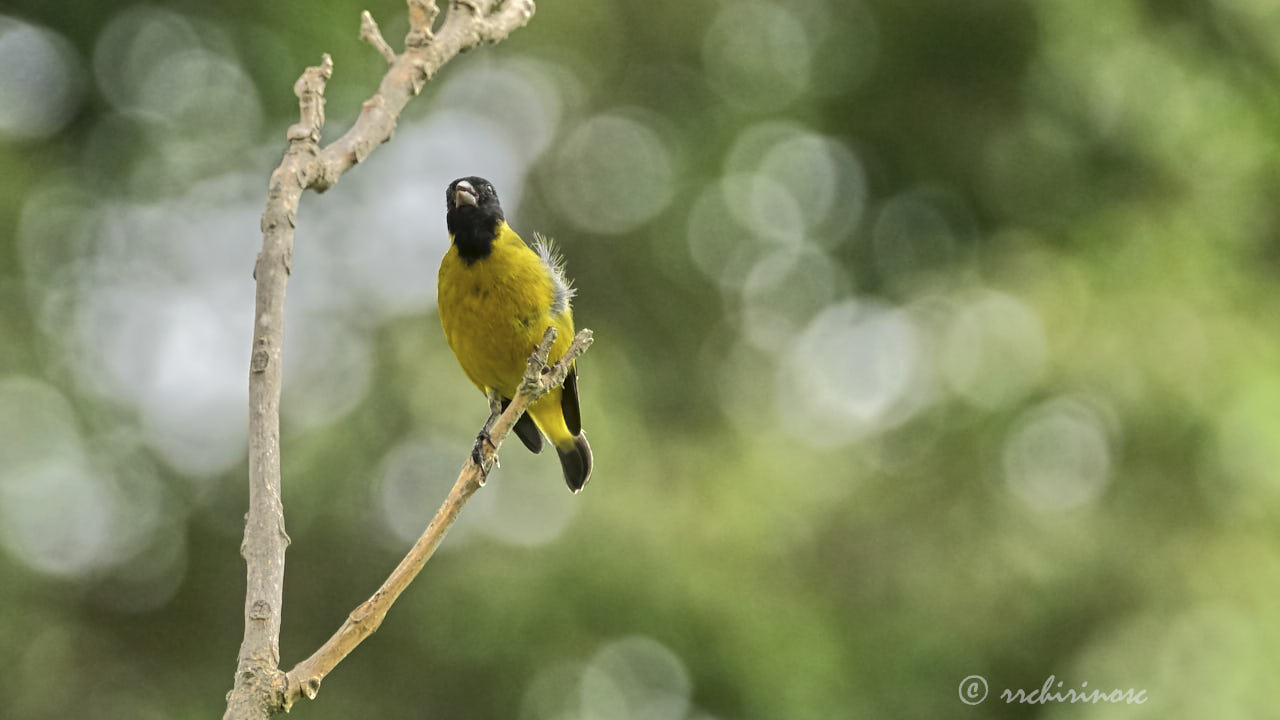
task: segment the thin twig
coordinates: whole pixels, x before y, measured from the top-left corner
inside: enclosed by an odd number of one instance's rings
[[[410,0],[411,28],[405,52],[397,57],[383,77],[378,91],[364,103],[355,123],[344,135],[325,147],[318,158],[316,172],[307,178],[307,186],[321,193],[336,183],[341,175],[365,158],[376,147],[391,138],[400,112],[444,63],[462,51],[483,43],[492,43],[507,37],[513,30],[526,24],[534,12],[534,0],[509,0],[495,13],[478,17],[468,12],[450,12],[441,28],[427,39],[413,39],[429,25],[414,25],[414,15],[421,15],[420,21],[425,23],[430,15],[419,0]],[[426,4],[434,10],[434,3]]]
[[[300,195],[308,188],[321,193],[392,135],[401,109],[443,65],[459,53],[478,44],[497,41],[528,22],[534,11],[534,0],[507,0],[498,11],[477,16],[469,12],[451,12],[438,33],[430,29],[438,12],[432,0],[408,0],[411,29],[404,53],[396,57],[367,13],[362,15],[362,35],[390,64],[375,94],[366,101],[354,125],[340,138],[321,149],[326,82],[334,70],[331,58],[325,54],[320,65],[306,69],[293,88],[299,99],[299,121],[287,130],[288,148],[271,177],[262,221],[263,245],[254,268],[257,289],[249,384],[249,506],[241,551],[247,566],[245,626],[233,688],[228,694],[224,720],[260,720],[288,708],[286,675],[279,670],[279,638],[285,550],[288,544],[281,499],[279,413],[285,289],[290,270]]]
[[[366,10],[361,13],[361,28],[360,37],[376,49],[384,58],[389,65],[394,63],[397,57],[394,51],[385,40],[371,14]]]
[[[552,367],[546,367],[547,355],[556,335],[555,328],[548,328],[541,345],[532,355],[516,395],[488,430],[491,443],[481,443],[481,461],[478,466],[473,458],[468,458],[450,492],[424,532],[378,590],[367,600],[352,611],[344,623],[315,653],[288,672],[288,686],[285,699],[286,706],[302,696],[314,699],[325,676],[368,636],[378,629],[392,605],[431,557],[469,498],[483,485],[486,474],[496,460],[498,450],[516,422],[530,404],[563,382],[574,362],[593,342],[591,331],[585,329],[579,332],[562,358]]]

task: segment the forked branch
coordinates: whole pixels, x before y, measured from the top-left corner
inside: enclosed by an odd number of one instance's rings
[[[300,196],[308,188],[322,193],[377,147],[391,138],[400,112],[442,66],[459,53],[478,44],[497,42],[528,22],[534,11],[534,0],[507,0],[495,8],[494,0],[478,0],[465,7],[453,6],[440,28],[432,30],[438,12],[433,0],[408,0],[410,27],[403,54],[395,54],[368,13],[361,15],[361,36],[390,64],[377,90],[363,105],[355,124],[342,136],[322,148],[326,83],[333,71],[333,60],[326,54],[318,66],[307,68],[293,88],[299,100],[299,121],[287,130],[288,148],[270,178],[266,206],[262,218],[263,245],[253,272],[257,283],[254,328],[249,377],[249,506],[241,551],[247,567],[244,631],[233,688],[228,694],[224,720],[260,720],[287,708],[290,685],[278,664],[285,549],[288,543],[281,500],[279,417],[285,291],[290,270]]]

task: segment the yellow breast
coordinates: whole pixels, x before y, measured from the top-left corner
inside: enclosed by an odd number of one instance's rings
[[[555,291],[549,271],[542,259],[503,222],[500,227],[489,256],[467,263],[452,246],[443,259],[438,276],[438,299],[441,322],[448,342],[469,379],[484,392],[491,388],[508,398],[513,396],[531,355],[548,326],[557,326],[558,335],[549,357],[554,360],[562,356],[572,339],[573,323],[570,309],[553,316],[552,311]]]

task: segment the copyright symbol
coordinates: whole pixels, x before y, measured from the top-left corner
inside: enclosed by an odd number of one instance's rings
[[[968,705],[976,705],[982,703],[988,695],[988,685],[986,679],[980,675],[970,675],[961,681],[959,687],[959,696],[961,701]]]

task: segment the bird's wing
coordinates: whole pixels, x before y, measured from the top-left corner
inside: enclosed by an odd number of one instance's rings
[[[577,381],[576,374],[576,366],[570,370],[563,384],[563,390],[561,400],[561,408],[566,426],[572,435],[577,436],[581,431],[581,423]]]

